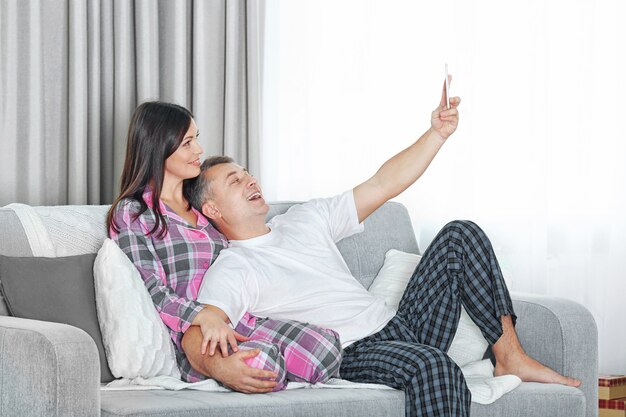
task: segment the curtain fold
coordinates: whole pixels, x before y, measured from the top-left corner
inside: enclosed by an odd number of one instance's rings
[[[194,92],[192,97],[194,112],[201,133],[202,143],[206,155],[212,155],[224,153],[223,143],[203,140],[208,137],[224,137],[223,123],[224,113],[225,85],[224,79],[225,69],[224,59],[225,53],[225,37],[219,35],[226,33],[226,3],[220,1],[206,2],[194,2],[193,19],[194,31],[192,41],[195,47],[194,53],[192,57]],[[214,77],[202,77],[203,73],[212,73]]]
[[[138,76],[136,80],[137,84],[136,88],[139,101],[146,101],[160,96],[160,58],[159,25],[158,0],[138,0],[135,4],[136,9],[135,20],[137,71]]]
[[[34,25],[21,32],[19,22],[14,28],[14,35],[27,37],[22,39],[31,53],[21,59],[22,64],[26,63],[27,69],[20,65],[17,70],[15,75],[17,79],[15,94],[21,96],[21,100],[32,103],[32,115],[28,116],[27,124],[15,132],[15,138],[18,142],[16,148],[17,163],[16,170],[25,174],[19,182],[20,188],[27,191],[29,198],[34,198],[36,193],[43,192],[45,185],[45,172],[26,172],[22,169],[24,165],[41,166],[45,167],[45,162],[43,156],[38,148],[39,143],[33,137],[44,135],[43,119],[44,115],[43,75],[45,65],[43,51],[40,40],[45,34],[40,25]],[[41,1],[37,1],[33,4],[37,6],[25,12],[33,22],[43,22],[41,6]],[[37,187],[31,190],[26,187],[29,182],[37,182]],[[19,13],[23,13],[24,4],[19,4],[15,10]],[[28,80],[32,80],[32,85],[24,86]],[[15,123],[16,128],[22,127]]]
[[[67,199],[70,204],[79,204],[83,195],[87,197],[88,177],[93,174],[88,171],[88,136],[89,114],[94,110],[89,108],[88,103],[89,98],[88,79],[91,75],[88,70],[88,33],[89,29],[87,25],[87,3],[80,1],[70,1],[68,9],[68,29],[67,33],[68,45],[68,84],[67,91],[68,103],[66,115],[68,124],[67,169]],[[90,109],[83,117],[77,117],[84,109]]]
[[[87,117],[87,159],[88,172],[87,181],[87,201],[101,201],[100,190],[100,183],[106,177],[102,171],[104,164],[101,157],[100,134],[104,119],[102,112],[101,93],[102,71],[99,58],[102,53],[100,38],[94,35],[102,32],[100,0],[92,0],[93,7],[87,7],[86,28],[92,28],[92,34],[87,29],[87,69],[88,75],[86,89],[88,93],[87,106],[90,110]]]
[[[253,139],[246,142],[247,147],[246,152],[248,160],[248,170],[258,177],[261,175],[261,140],[260,140],[262,129],[262,103],[261,99],[263,82],[262,81],[262,64],[261,66],[262,46],[264,41],[262,25],[263,19],[263,5],[262,1],[255,2],[253,1],[248,3],[248,7],[246,15],[246,45],[247,49],[246,62],[247,99],[248,103],[246,111],[247,119],[247,137]]]
[[[258,171],[259,114],[258,101],[259,81],[258,16],[249,16],[262,8],[254,0],[216,0],[202,1],[180,0],[36,0],[27,2],[16,0],[0,0],[0,111],[2,151],[0,155],[0,205],[16,202],[38,205],[110,203],[119,190],[119,179],[123,166],[128,126],[133,111],[140,102],[157,99],[174,102],[191,109],[201,132],[200,142],[205,151],[204,156],[225,153]]]

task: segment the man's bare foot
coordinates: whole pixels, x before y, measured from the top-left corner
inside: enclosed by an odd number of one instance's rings
[[[509,357],[507,363],[504,364],[497,362],[495,369],[495,376],[508,375],[517,375],[522,381],[529,382],[554,383],[575,387],[581,386],[581,381],[570,377],[564,376],[540,363],[526,354],[522,353],[513,358]]]
[[[496,359],[495,376],[508,375],[517,375],[522,381],[529,382],[554,383],[568,386],[577,387],[581,386],[581,381],[570,377],[564,376],[537,361],[526,354],[520,343],[516,333],[510,316],[502,316],[501,318],[503,333],[499,340],[491,347]]]

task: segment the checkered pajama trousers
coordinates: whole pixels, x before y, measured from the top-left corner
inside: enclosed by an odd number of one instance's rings
[[[345,349],[340,370],[341,377],[356,382],[379,383],[405,391],[407,417],[446,416],[469,416],[471,396],[460,369],[446,354],[454,337],[460,316],[461,304],[478,326],[489,343],[494,344],[502,334],[500,316],[509,315],[515,320],[512,303],[489,239],[477,225],[468,221],[453,221],[442,229],[425,252],[409,283],[401,300],[397,314],[381,331],[354,343]]]
[[[338,377],[341,360],[341,346],[338,334],[334,331],[310,324],[289,320],[261,319],[246,313],[235,328],[237,332],[252,339],[238,344],[239,350],[259,349],[261,353],[245,362],[250,366],[259,369],[269,370],[277,373],[277,385],[272,391],[279,391],[285,388],[288,381],[307,382],[311,383],[324,382],[333,377]]]

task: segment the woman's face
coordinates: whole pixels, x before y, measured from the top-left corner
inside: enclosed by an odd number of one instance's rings
[[[169,176],[173,179],[178,179],[182,180],[197,177],[200,173],[200,168],[201,162],[199,157],[204,152],[197,140],[198,132],[195,122],[192,118],[189,129],[186,133],[180,145],[176,151],[166,159],[165,166],[165,177]]]

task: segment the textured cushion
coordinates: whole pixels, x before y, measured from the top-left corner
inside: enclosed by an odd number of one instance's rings
[[[367,291],[384,299],[387,305],[397,310],[399,304],[408,283],[421,259],[420,255],[413,254],[391,249],[385,255],[384,264]],[[462,367],[470,363],[482,359],[488,344],[477,325],[473,322],[464,308],[462,307],[459,323],[453,340],[447,353],[458,365]]]
[[[15,317],[69,324],[85,331],[94,339],[100,356],[101,382],[110,382],[113,378],[106,360],[95,308],[95,297],[92,271],[95,254],[56,258],[24,257],[12,257],[0,256],[0,277],[1,285],[10,313]]]
[[[116,377],[133,378],[141,376],[145,378],[161,375],[166,375],[181,378],[176,362],[173,344],[165,327],[157,312],[137,269],[116,243],[107,238],[95,259],[94,272],[97,310],[108,362],[112,372]]]

